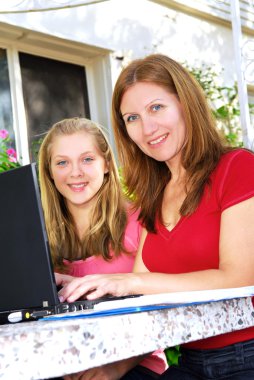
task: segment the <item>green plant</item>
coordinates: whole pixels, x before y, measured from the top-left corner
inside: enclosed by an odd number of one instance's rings
[[[199,67],[190,67],[185,63],[184,65],[193,76],[197,79],[204,91],[211,106],[214,115],[217,121],[218,128],[225,137],[230,146],[243,146],[242,137],[242,131],[240,125],[240,108],[238,98],[238,88],[236,82],[231,86],[221,86],[219,83],[219,79],[220,73],[213,68],[204,64]],[[254,116],[254,105],[249,103],[250,114]]]
[[[120,181],[123,193],[127,198],[128,199],[131,201],[133,201],[135,196],[134,194],[130,194],[128,193],[128,189],[125,183],[124,178],[122,173],[122,169],[120,166],[118,169]]]
[[[167,348],[164,350],[168,364],[171,365],[178,365],[178,362],[180,355],[181,357],[180,346],[178,345],[174,347]]]
[[[17,157],[16,150],[11,146],[12,142],[12,141],[7,130],[3,129],[1,130],[0,131],[0,173],[11,169],[16,168],[21,166],[19,162],[17,161]]]

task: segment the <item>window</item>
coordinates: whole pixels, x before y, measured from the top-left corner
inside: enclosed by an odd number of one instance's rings
[[[111,129],[110,110],[112,90],[111,65],[110,50],[100,47],[65,39],[0,22],[0,127],[10,130],[11,137],[15,135],[15,143],[19,160],[24,165],[36,159],[40,140],[53,123],[67,117],[85,116],[105,126],[108,132],[109,140],[114,148],[114,142],[113,133]]]
[[[90,117],[85,68],[81,66],[55,60],[23,53],[19,53],[24,101],[26,112],[30,159],[35,160],[41,139],[52,124],[62,119],[76,116],[81,117]]]

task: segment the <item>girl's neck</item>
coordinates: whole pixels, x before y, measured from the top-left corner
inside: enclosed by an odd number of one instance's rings
[[[73,218],[77,231],[79,238],[82,239],[86,230],[88,229],[90,223],[91,207],[77,207],[73,206],[75,207],[69,207],[69,210]]]

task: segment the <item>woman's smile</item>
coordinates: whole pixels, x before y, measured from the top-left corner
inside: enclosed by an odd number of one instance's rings
[[[164,140],[168,137],[169,133],[167,133],[159,137],[154,140],[148,142],[148,144],[152,145],[154,146],[159,144],[163,142],[164,142]]]

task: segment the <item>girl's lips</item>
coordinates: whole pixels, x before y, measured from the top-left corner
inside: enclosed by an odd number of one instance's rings
[[[148,144],[153,146],[154,145],[158,144],[162,142],[168,137],[169,133],[167,133],[161,136],[156,139],[152,140],[153,141],[148,142]]]
[[[87,186],[87,182],[85,183],[80,183],[68,184],[68,185],[73,191],[78,192],[83,190],[85,186],[86,187]]]

